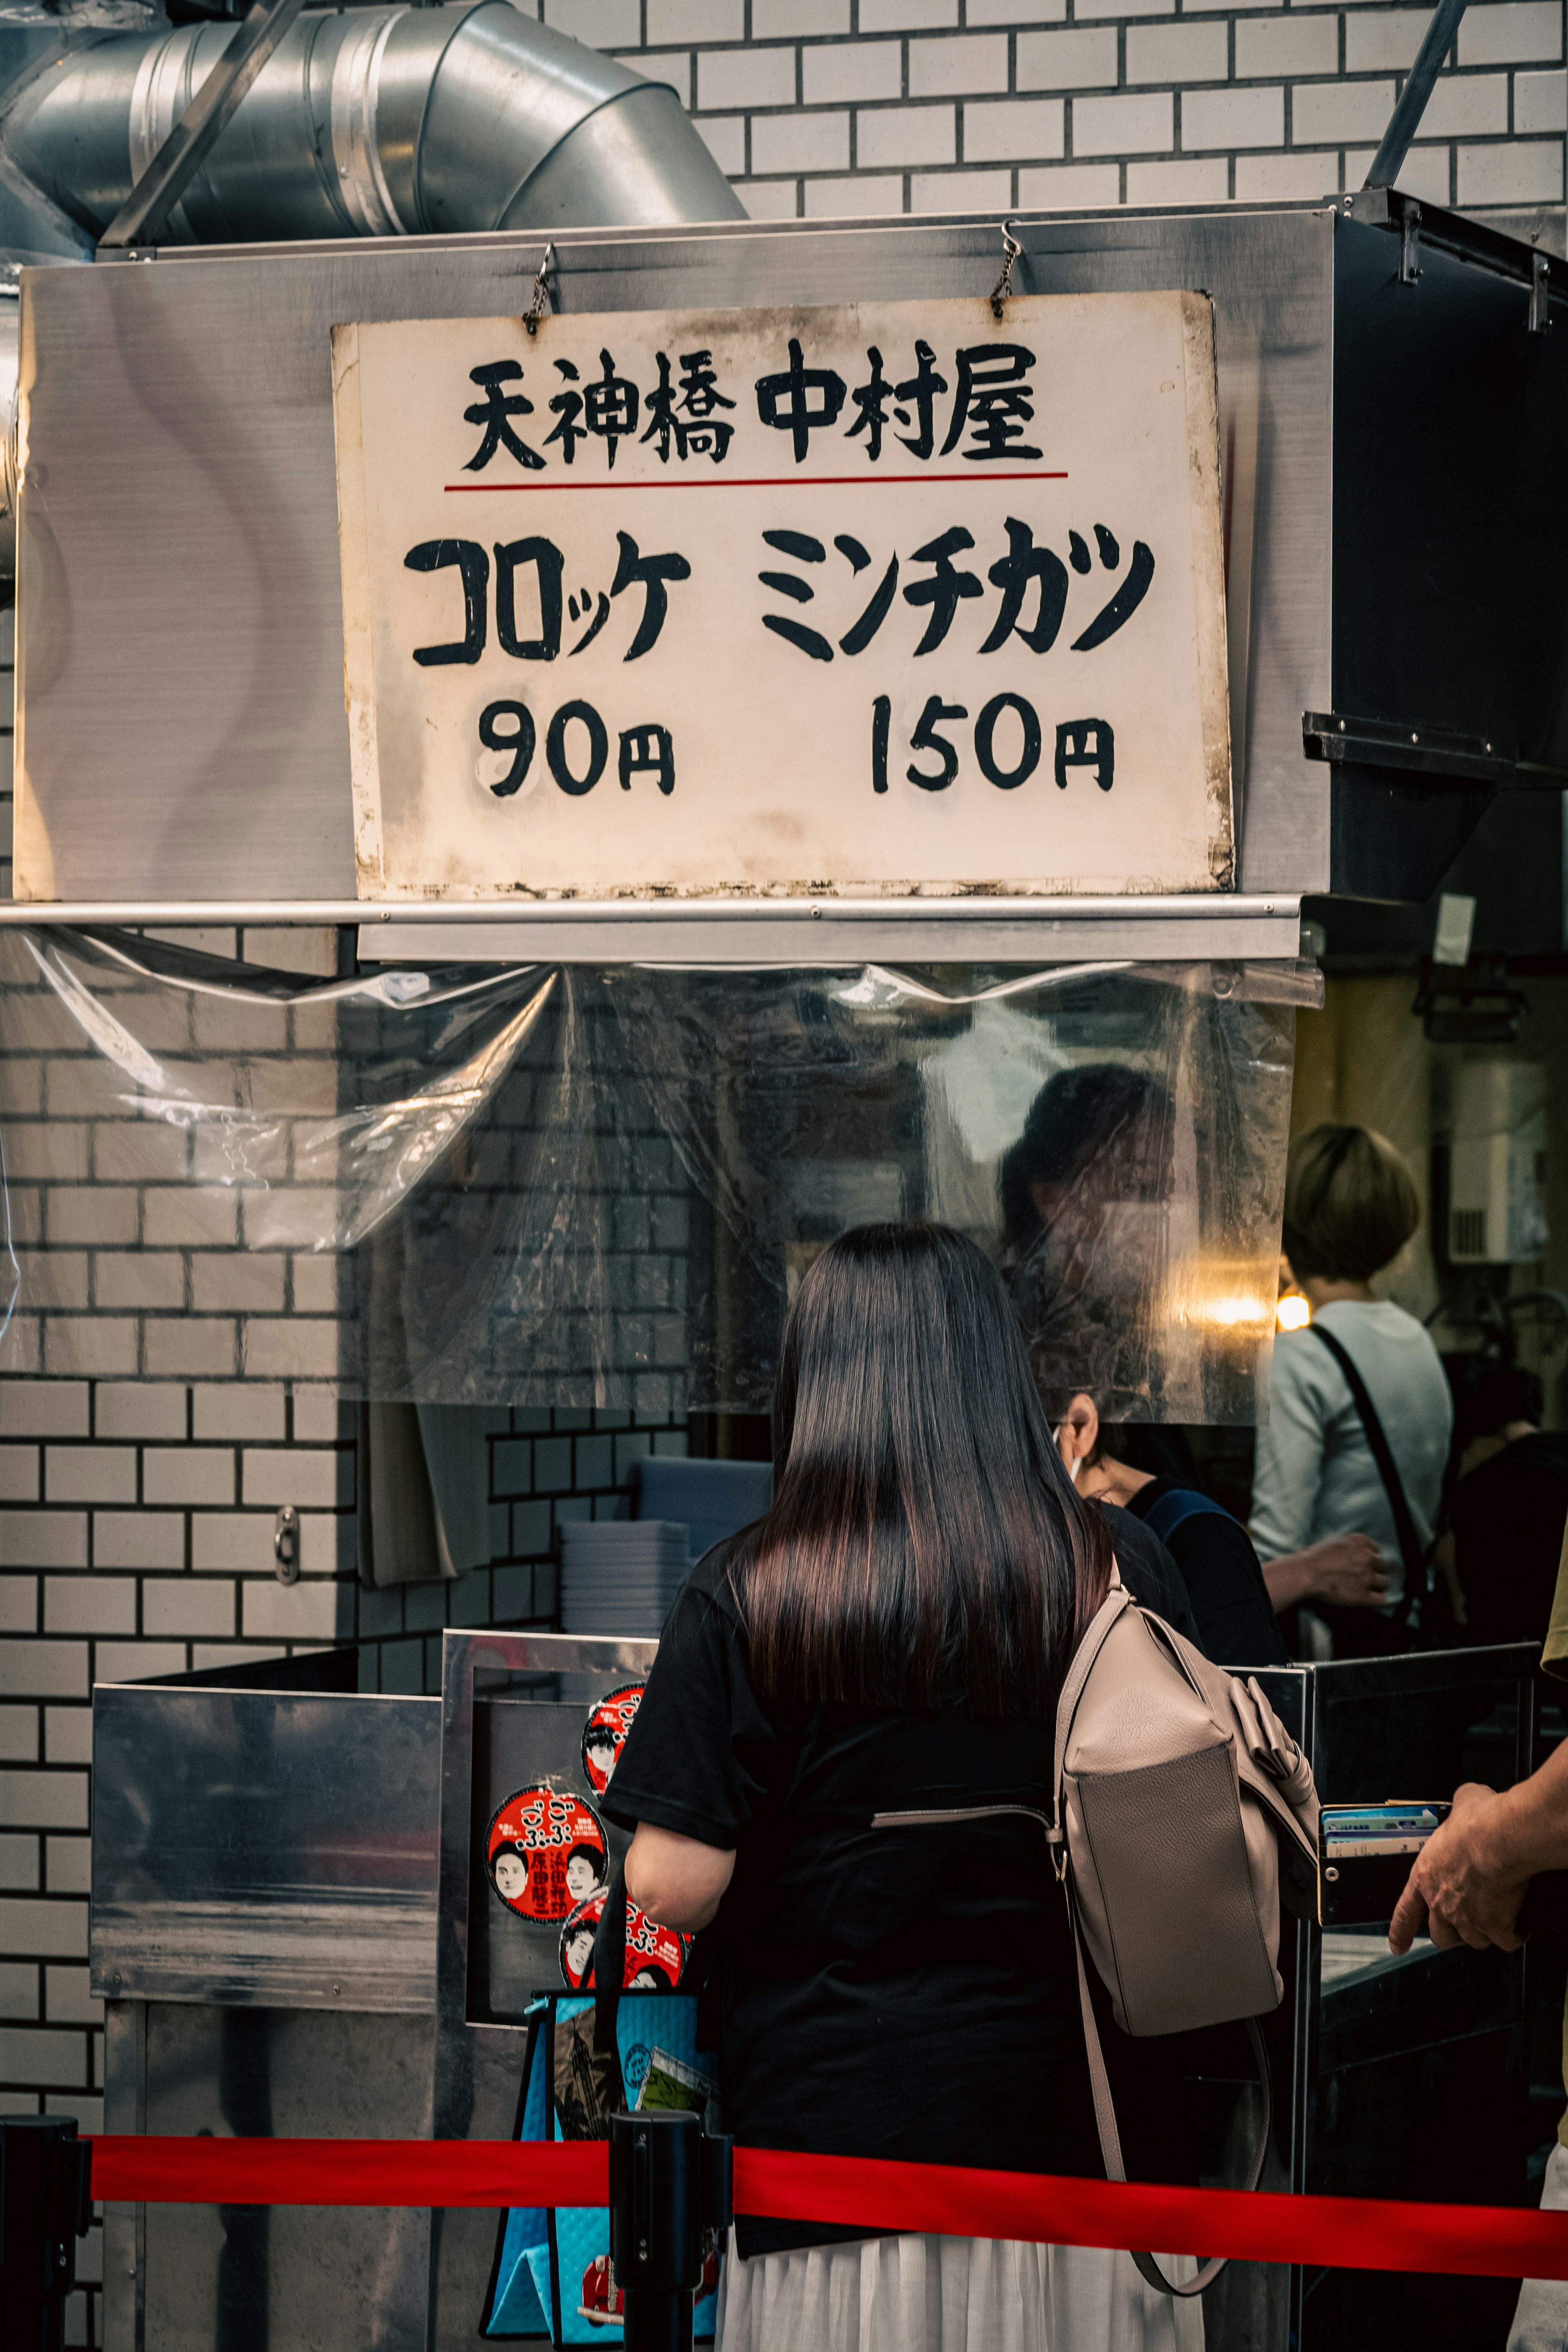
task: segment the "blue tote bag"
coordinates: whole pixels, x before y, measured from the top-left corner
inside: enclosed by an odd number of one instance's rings
[[[528,2031],[514,2137],[528,2143],[607,2137],[607,2115],[618,2106],[680,2105],[706,2114],[717,2098],[717,2058],[700,2050],[699,2000],[695,1993],[623,1990],[626,1966],[624,1870],[616,1866],[595,1938],[593,1980],[596,1990],[544,1994],[527,2011]],[[502,2216],[479,2334],[491,2340],[547,2340],[559,2347],[618,2341],[619,2322],[604,2308],[608,2274],[609,2209],[511,2209]],[[717,2263],[710,2258],[693,2315],[695,2340],[712,2341],[717,2312]]]

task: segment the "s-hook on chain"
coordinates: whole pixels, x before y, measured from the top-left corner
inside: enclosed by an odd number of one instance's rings
[[[550,300],[547,281],[549,274],[555,267],[553,243],[547,242],[539,270],[534,279],[531,300],[522,322],[531,339],[535,338],[540,319],[546,314]]]
[[[1003,319],[1005,303],[1011,294],[1011,283],[1015,265],[1024,252],[1021,244],[1012,234],[1010,223],[1005,220],[1002,225],[1005,257],[1002,270],[989,299],[994,319],[999,322]]]

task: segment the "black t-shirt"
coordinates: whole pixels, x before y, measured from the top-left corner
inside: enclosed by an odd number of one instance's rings
[[[721,1545],[696,1567],[678,1598],[604,1806],[624,1827],[646,1821],[737,1854],[716,1927],[722,1985],[721,2084],[726,2128],[752,2147],[1101,2177],[1066,1904],[1051,1871],[1044,1830],[1016,1817],[873,1830],[874,1812],[1008,1803],[1052,1815],[1053,1725],[976,1720],[959,1697],[932,1714],[762,1706],[749,1684],[745,1643]],[[863,2235],[863,2231],[745,2218],[738,2224],[742,2255]],[[1142,2042],[1142,2104],[1150,2098],[1149,2044]]]
[[[1245,1668],[1289,1664],[1289,1656],[1252,1541],[1241,1523],[1217,1506],[1188,1516],[1173,1527],[1163,1541],[1178,1567],[1196,1622],[1195,1644],[1217,1664]],[[1142,1522],[1164,1496],[1184,1491],[1181,1480],[1157,1475],[1131,1496],[1126,1509]]]
[[[1450,1503],[1457,1572],[1465,1595],[1468,1622],[1461,1638],[1474,1645],[1524,1640],[1543,1642],[1549,1623],[1568,1511],[1568,1435],[1537,1432],[1514,1441],[1457,1483]]]
[[[1201,1649],[1205,1646],[1181,1569],[1163,1542],[1131,1511],[1094,1497],[1089,1507],[1099,1510],[1110,1535],[1122,1580],[1134,1598]]]

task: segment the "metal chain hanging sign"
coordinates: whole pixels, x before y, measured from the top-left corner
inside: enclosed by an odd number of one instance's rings
[[[1204,890],[1232,881],[1232,825],[1212,305],[1198,293],[1007,299],[876,304],[835,308],[347,325],[333,331],[333,366],[349,704],[360,893],[392,898]]]

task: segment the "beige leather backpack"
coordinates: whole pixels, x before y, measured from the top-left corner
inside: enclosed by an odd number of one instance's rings
[[[1133,1599],[1117,1580],[1080,1642],[1058,1705],[1056,1756],[1057,1819],[1048,1834],[1073,1917],[1082,2011],[1099,2131],[1109,2179],[1125,2179],[1111,2096],[1085,1975],[1085,1948],[1110,1995],[1116,2024],[1135,2038],[1246,2021],[1264,2091],[1262,2126],[1247,2188],[1257,2188],[1266,2158],[1270,2121],[1268,2062],[1256,2020],[1278,2008],[1284,1990],[1278,1967],[1281,1900],[1298,1917],[1318,1917],[1319,1803],[1310,1767],[1255,1680],[1231,1676]],[[1225,2267],[1213,2260],[1185,2286],[1173,2287],[1148,2254],[1133,2254],[1142,2274],[1165,2293],[1196,2294]]]
[[[1045,1827],[1071,1915],[1096,2117],[1108,2178],[1126,2179],[1109,2081],[1086,1976],[1085,1951],[1110,1993],[1116,2024],[1132,2037],[1163,2035],[1238,2021],[1247,2023],[1263,2089],[1262,2126],[1246,2188],[1257,2188],[1267,2154],[1270,2121],[1268,2061],[1256,2020],[1279,2006],[1280,1900],[1300,1917],[1318,1917],[1318,1801],[1310,1768],[1256,1682],[1229,1675],[1131,1597],[1117,1580],[1079,1643],[1057,1711],[1055,1821],[1017,1805],[878,1814],[873,1826],[900,1826],[999,1812],[1025,1813]],[[1225,2267],[1221,2258],[1204,2264],[1190,2284],[1173,2286],[1147,2252],[1131,2257],[1147,2282],[1167,2294],[1195,2295]]]

